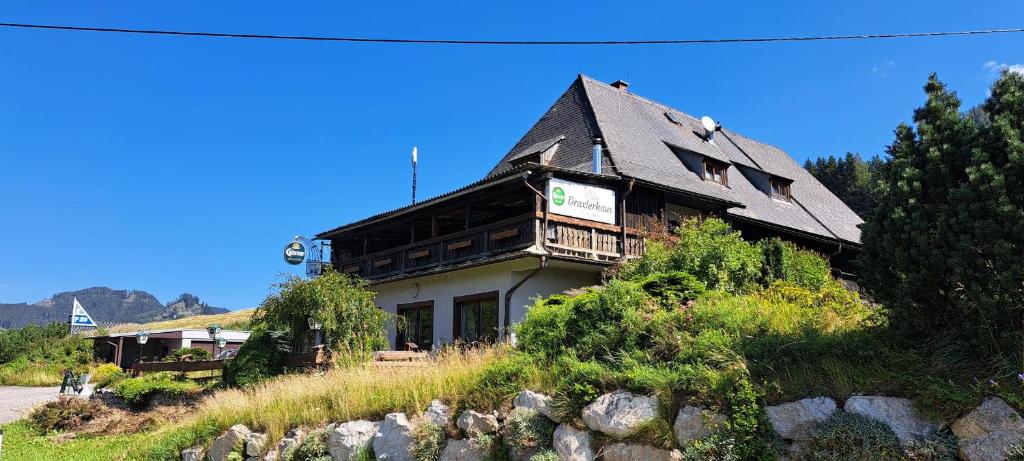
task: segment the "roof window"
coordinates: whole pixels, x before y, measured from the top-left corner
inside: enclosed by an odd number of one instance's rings
[[[674,124],[678,125],[682,125],[681,121],[676,115],[671,112],[665,110],[664,114],[666,118]]]
[[[776,177],[772,177],[770,180],[770,196],[774,199],[790,202],[791,200],[791,181]]]

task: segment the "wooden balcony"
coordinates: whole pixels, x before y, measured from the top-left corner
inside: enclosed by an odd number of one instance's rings
[[[333,263],[341,272],[360,276],[369,280],[387,278],[492,257],[530,247],[536,243],[536,229],[539,222],[532,214],[508,219],[431,239],[386,250],[359,257],[342,259]]]

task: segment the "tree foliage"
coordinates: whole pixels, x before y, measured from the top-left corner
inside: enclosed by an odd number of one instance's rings
[[[925,86],[928,101],[914,113],[914,127],[903,123],[896,129],[894,142],[889,146],[890,164],[881,170],[876,213],[868,219],[862,232],[865,252],[862,263],[864,280],[875,296],[890,307],[897,322],[923,337],[957,331],[988,353],[1012,352],[1021,355],[1024,321],[1024,197],[1024,75],[1004,72],[981,107],[987,117],[960,113],[960,99],[932,74]]]
[[[877,180],[880,170],[884,167],[884,161],[876,155],[866,162],[860,155],[848,153],[843,157],[832,156],[819,158],[814,161],[807,160],[803,167],[860,216],[864,218],[876,207],[877,201],[874,190],[874,185]]]
[[[279,292],[265,299],[255,312],[253,321],[257,328],[288,331],[298,341],[310,341],[312,334],[309,323],[311,318],[322,326],[325,343],[340,350],[364,352],[387,348],[389,344],[385,333],[389,315],[374,304],[374,293],[367,289],[365,282],[360,279],[329,270],[316,278],[306,279],[293,276],[278,285]]]

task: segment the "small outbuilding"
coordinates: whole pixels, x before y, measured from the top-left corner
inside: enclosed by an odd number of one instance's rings
[[[223,342],[223,346],[205,329],[162,329],[164,330],[122,332],[92,337],[94,344],[94,355],[97,359],[116,364],[126,369],[142,357],[143,361],[159,361],[179,349],[188,348],[200,348],[208,351],[215,357],[222,355],[227,351],[236,351],[249,337],[251,331],[221,330],[217,335]]]

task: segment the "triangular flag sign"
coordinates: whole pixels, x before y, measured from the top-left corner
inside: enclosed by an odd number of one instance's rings
[[[74,297],[70,325],[73,327],[97,327],[96,324],[81,304]]]

